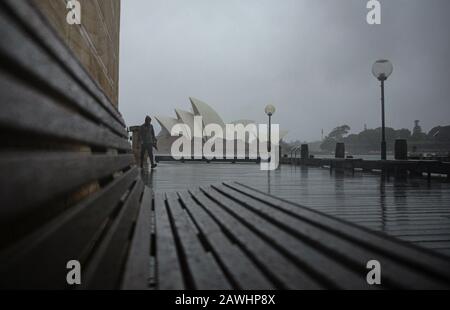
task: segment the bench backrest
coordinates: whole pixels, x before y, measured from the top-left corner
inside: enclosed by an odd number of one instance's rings
[[[70,288],[66,281],[68,260],[77,260],[82,264],[82,288],[115,288],[119,287],[135,220],[138,213],[143,187],[135,164],[123,119],[108,99],[30,1],[7,0],[0,3],[0,134],[1,138],[0,155],[0,288]]]

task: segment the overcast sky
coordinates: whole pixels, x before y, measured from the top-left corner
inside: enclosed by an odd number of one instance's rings
[[[369,128],[380,127],[379,83],[371,74],[372,63],[378,58],[388,58],[394,63],[394,73],[387,82],[386,95],[387,126],[412,129],[414,120],[419,119],[424,130],[428,130],[435,125],[450,125],[450,0],[382,0],[382,25],[371,26],[366,23],[366,0],[122,0],[120,80],[120,109],[129,125],[142,124],[146,114],[174,116],[174,108],[190,109],[189,96],[208,102],[227,122],[239,119],[249,119],[265,123],[264,106],[270,102],[278,108],[273,120],[289,131],[288,140],[316,140],[321,138],[321,128],[327,133],[340,124],[350,124],[353,133],[361,131],[366,123]]]

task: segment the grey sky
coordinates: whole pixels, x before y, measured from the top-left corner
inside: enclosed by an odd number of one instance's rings
[[[387,84],[387,125],[397,128],[412,128],[414,119],[420,119],[422,127],[428,131],[433,125],[450,125],[450,0],[382,0],[382,25],[372,27],[366,23],[366,0],[122,0],[120,87],[120,109],[129,125],[134,125],[143,123],[145,114],[174,116],[173,108],[190,109],[189,96],[195,97],[206,102],[216,109],[226,122],[238,119],[250,119],[265,123],[264,106],[270,102],[278,108],[274,120],[289,131],[288,140],[320,140],[322,127],[326,133],[336,126],[345,123],[351,126],[353,133],[362,130],[365,123],[371,128],[380,126],[379,84],[371,74],[371,65],[377,58],[388,58],[394,63],[394,72]]]

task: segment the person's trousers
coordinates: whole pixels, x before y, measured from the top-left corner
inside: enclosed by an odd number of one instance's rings
[[[151,144],[142,144],[141,147],[141,157],[140,155],[141,162],[141,166],[142,168],[144,161],[144,157],[146,161],[145,153],[147,152],[148,156],[150,157],[151,165],[154,165],[153,150],[153,145]]]

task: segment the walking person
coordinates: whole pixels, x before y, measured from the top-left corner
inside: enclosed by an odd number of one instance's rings
[[[141,163],[140,165],[143,169],[144,157],[147,161],[147,156],[144,156],[146,151],[150,159],[151,163],[151,167],[152,169],[156,167],[157,166],[154,161],[153,154],[153,147],[156,147],[156,143],[157,141],[155,136],[154,129],[151,123],[152,119],[148,116],[146,116],[145,121],[145,123],[140,127],[141,149],[141,157],[140,155]]]

